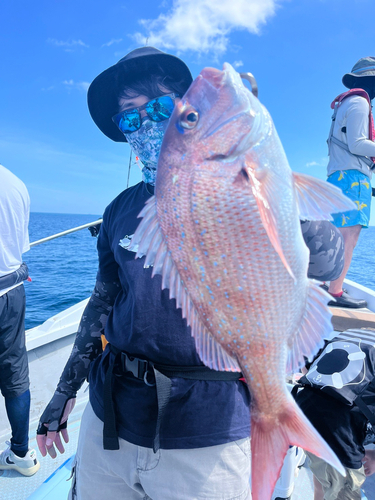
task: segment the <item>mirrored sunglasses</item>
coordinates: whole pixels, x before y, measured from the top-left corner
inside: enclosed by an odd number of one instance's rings
[[[180,97],[179,94],[171,93],[153,99],[141,106],[133,109],[124,111],[112,117],[112,120],[123,134],[128,134],[136,131],[141,127],[143,118],[141,116],[141,111],[145,110],[146,114],[152,121],[159,122],[170,118],[175,104],[175,98]]]

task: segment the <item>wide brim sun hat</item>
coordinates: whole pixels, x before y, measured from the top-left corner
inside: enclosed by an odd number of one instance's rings
[[[134,73],[148,72],[151,74],[158,72],[158,66],[161,66],[172,78],[175,77],[177,81],[186,81],[188,87],[192,81],[192,76],[186,64],[181,60],[175,56],[163,52],[151,46],[146,46],[134,50],[121,59],[114,65],[105,70],[95,78],[89,87],[87,96],[89,111],[93,120],[100,130],[108,137],[116,142],[127,142],[126,138],[120,131],[112,120],[112,117],[120,112],[118,100],[120,92],[134,79]]]
[[[375,77],[375,57],[368,56],[360,59],[353,67],[351,72],[344,75],[342,79],[344,86],[350,89],[353,88],[358,84],[359,84],[361,79],[365,77]]]

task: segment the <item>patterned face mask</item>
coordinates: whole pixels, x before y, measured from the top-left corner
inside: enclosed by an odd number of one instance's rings
[[[168,124],[169,120],[165,120],[160,122],[155,122],[148,119],[145,119],[139,129],[129,134],[124,134],[130,146],[135,154],[137,155],[144,166],[142,170],[142,180],[146,183],[153,185],[155,185],[157,165],[164,134]]]

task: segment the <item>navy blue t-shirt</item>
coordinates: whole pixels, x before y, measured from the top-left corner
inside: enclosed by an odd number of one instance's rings
[[[135,259],[135,253],[126,249],[140,221],[138,216],[145,203],[153,193],[153,187],[142,182],[121,193],[105,210],[98,238],[98,250],[99,262],[98,281],[120,280],[121,288],[107,322],[105,329],[106,338],[113,346],[134,356],[152,361],[156,364],[183,366],[203,365],[196,351],[195,344],[180,308],[176,309],[176,299],[169,299],[169,290],[161,290],[161,276],[151,277],[153,267],[144,269],[144,258]],[[242,381],[204,381],[173,378],[170,399],[163,417],[160,433],[160,447],[166,449],[179,449],[212,446],[241,439],[250,436],[250,395],[247,387]],[[134,444],[152,448],[157,418],[156,389],[128,374],[121,377],[115,377],[114,388],[114,400],[119,436]],[[97,416],[104,421],[103,394],[103,383],[111,354],[107,348],[93,363],[90,373],[90,401]]]

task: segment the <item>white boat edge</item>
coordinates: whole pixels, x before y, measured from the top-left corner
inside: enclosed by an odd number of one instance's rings
[[[30,351],[44,345],[77,332],[79,323],[84,309],[89,301],[89,297],[53,316],[40,325],[27,330],[26,333],[26,347],[28,351]]]

